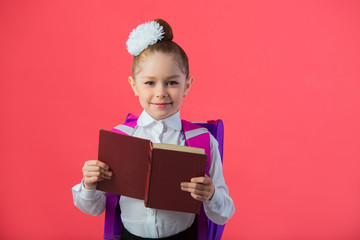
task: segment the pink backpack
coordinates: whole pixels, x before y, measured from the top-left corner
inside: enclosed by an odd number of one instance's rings
[[[216,138],[219,144],[219,149],[222,162],[223,154],[223,147],[224,129],[222,120],[218,119],[200,123],[193,123],[182,120],[183,131],[186,142],[186,145],[205,149],[205,152],[208,156],[207,161],[206,174],[208,174],[211,162],[210,149],[210,133]],[[121,196],[115,194],[107,193],[106,194],[105,226],[104,229],[104,239],[120,239],[121,226],[122,226],[121,222],[119,200]],[[207,218],[202,205],[200,213],[196,218],[197,223],[198,237],[199,240],[220,240],[224,229],[225,225],[218,225]],[[127,135],[131,135],[137,123],[138,116],[129,113],[124,124],[116,126],[111,131]]]

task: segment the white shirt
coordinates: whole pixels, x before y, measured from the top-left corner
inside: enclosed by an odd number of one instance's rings
[[[144,201],[124,196],[121,196],[120,200],[121,216],[122,221],[126,229],[133,234],[145,238],[161,238],[173,235],[185,230],[190,227],[194,220],[196,214],[148,208],[144,207]],[[205,212],[208,218],[214,222],[221,225],[231,218],[234,212],[234,205],[232,200],[228,194],[228,190],[223,177],[221,159],[218,149],[218,142],[210,133],[211,159],[211,165],[209,170],[209,174],[213,181],[215,188],[214,195],[210,201],[203,202]],[[158,121],[154,119],[144,110],[138,119],[133,135],[134,136],[150,140],[157,143],[165,143],[181,145],[185,145],[185,140],[182,131],[182,126],[179,111],[168,118]],[[104,192],[96,190],[88,190],[84,188],[83,181],[72,188],[74,204],[83,212],[93,215],[99,215],[105,210],[106,196]]]

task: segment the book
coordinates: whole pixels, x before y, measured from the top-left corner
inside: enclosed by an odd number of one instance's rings
[[[205,176],[206,161],[207,157],[203,149],[185,146],[157,143],[153,143],[148,140],[100,129],[98,159],[104,163],[108,164],[113,174],[111,178],[98,182],[97,189],[103,191],[143,200],[146,207],[168,210],[195,213],[200,213],[201,202],[192,198],[190,193],[181,190],[180,185],[181,182],[190,182],[191,178]]]

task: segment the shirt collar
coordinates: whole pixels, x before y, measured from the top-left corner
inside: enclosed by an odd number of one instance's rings
[[[137,125],[144,127],[149,125],[155,122],[162,122],[164,123],[169,127],[179,131],[182,129],[182,125],[180,117],[180,111],[178,111],[174,114],[165,119],[160,120],[156,120],[149,115],[144,109],[137,121]]]

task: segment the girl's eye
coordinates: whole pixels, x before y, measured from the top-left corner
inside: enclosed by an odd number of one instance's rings
[[[168,85],[175,85],[179,84],[175,81],[172,81],[168,82]]]
[[[152,81],[147,81],[149,82],[145,82],[145,84],[150,86],[154,85],[154,82]]]

